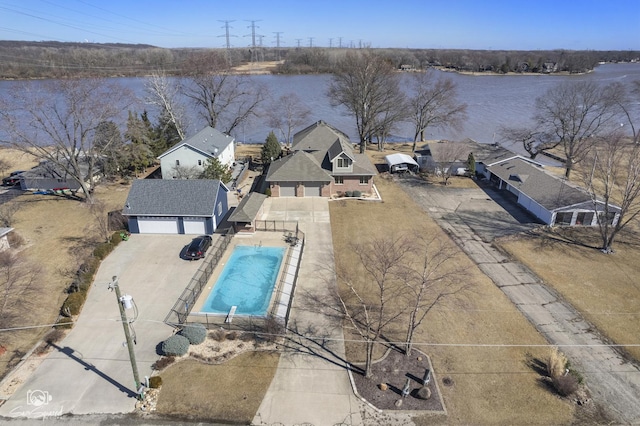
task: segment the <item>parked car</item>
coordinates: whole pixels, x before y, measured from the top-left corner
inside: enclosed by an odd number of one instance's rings
[[[8,177],[3,178],[2,183],[5,186],[14,186],[19,184],[19,174],[23,173],[22,169],[17,171],[12,171]]]
[[[204,235],[194,238],[187,249],[185,256],[189,260],[196,260],[204,258],[206,252],[211,245],[212,241],[211,236]]]

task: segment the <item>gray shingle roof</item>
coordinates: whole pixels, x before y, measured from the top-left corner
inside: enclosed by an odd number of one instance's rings
[[[294,153],[274,161],[270,164],[266,179],[267,181],[274,182],[301,181],[309,181],[330,182],[332,179],[330,174],[322,168],[315,157],[311,154],[304,151],[295,151]]]
[[[214,212],[216,199],[220,190],[227,191],[226,187],[218,180],[207,180],[203,179],[189,180],[142,179],[133,181],[122,215],[136,216],[212,216]]]
[[[249,223],[256,219],[257,214],[267,197],[267,195],[255,192],[251,192],[241,200],[239,204],[229,217],[228,222],[236,222]]]
[[[234,141],[234,138],[219,131],[209,126],[207,126],[195,134],[170,148],[159,156],[157,157],[160,158],[177,149],[185,145],[188,145],[210,157],[214,157],[225,149],[228,145]]]
[[[492,165],[487,167],[489,171],[520,191],[530,197],[548,210],[552,210],[585,202],[591,201],[591,197],[587,193],[580,189],[571,186],[560,179],[550,175],[538,167],[520,158],[512,158]]]

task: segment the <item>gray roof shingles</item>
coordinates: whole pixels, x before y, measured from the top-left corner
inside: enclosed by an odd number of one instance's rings
[[[251,192],[241,200],[239,204],[228,219],[229,222],[252,223],[256,218],[257,214],[267,197],[267,195],[255,192]]]
[[[520,158],[513,158],[492,165],[487,167],[490,172],[528,196],[550,211],[592,200],[586,192],[571,186],[559,179],[548,174],[540,168]]]
[[[160,158],[173,151],[185,145],[188,145],[196,149],[206,155],[213,157],[224,150],[228,145],[234,141],[234,138],[219,131],[209,126],[206,126],[196,134],[182,141],[161,154],[158,158]]]
[[[187,180],[141,179],[133,181],[125,206],[122,213],[126,216],[195,216],[208,217],[213,216],[218,193],[221,189],[227,191],[226,187],[218,180],[207,180],[203,179]]]

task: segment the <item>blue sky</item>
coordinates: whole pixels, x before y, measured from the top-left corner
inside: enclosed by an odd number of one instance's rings
[[[275,46],[275,32],[281,32],[281,46],[330,46],[352,46],[430,48],[507,49],[547,49],[640,50],[640,0],[539,0],[533,1],[501,0],[341,0],[310,1],[306,0],[127,0],[0,0],[0,40],[41,40],[134,43],[142,43],[165,47],[225,47],[224,21],[229,21],[232,47],[245,47],[251,44],[251,20],[255,20],[256,34],[262,35],[262,46]]]

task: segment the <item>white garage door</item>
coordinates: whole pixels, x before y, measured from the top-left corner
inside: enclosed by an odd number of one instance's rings
[[[318,182],[305,182],[304,184],[305,188],[304,195],[306,197],[316,197],[321,196],[321,189],[322,183]]]
[[[178,217],[139,217],[138,220],[139,232],[143,234],[155,233],[160,234],[178,234]]]
[[[296,196],[295,191],[296,184],[285,183],[281,183],[280,186],[280,196],[283,197],[294,197]]]
[[[186,234],[205,234],[205,224],[206,218],[188,217],[183,218],[184,232]]]

